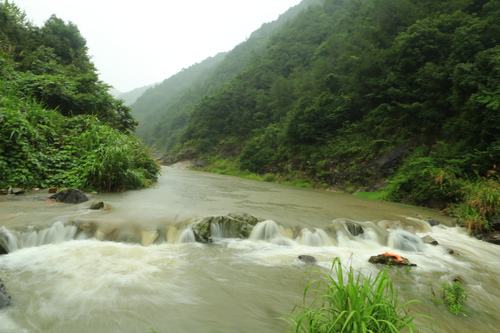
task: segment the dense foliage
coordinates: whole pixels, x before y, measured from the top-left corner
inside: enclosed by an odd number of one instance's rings
[[[383,333],[414,332],[415,328],[413,322],[414,318],[410,315],[406,304],[401,303],[391,279],[386,271],[381,271],[373,278],[367,277],[357,272],[351,267],[345,272],[339,260],[335,260],[333,267],[334,271],[332,275],[327,274],[324,279],[305,289],[305,300],[309,294],[314,293],[315,301],[311,304],[304,304],[293,319],[294,331],[298,333],[325,333],[334,332],[357,333],[367,333],[372,332]]]
[[[349,189],[383,190],[389,199],[441,208],[455,206],[467,201],[469,183],[479,183],[490,188],[498,200],[498,182],[498,163],[500,159],[500,19],[500,2],[496,0],[451,0],[443,1],[421,0],[325,0],[308,7],[274,30],[253,58],[247,59],[244,67],[213,91],[206,91],[193,107],[182,111],[183,125],[167,121],[156,127],[157,142],[171,159],[196,158],[207,159],[220,158],[238,161],[241,169],[260,174],[298,172],[316,182]],[[171,144],[162,146],[173,134],[178,138]],[[230,52],[213,71],[224,67]],[[487,221],[499,216],[497,211],[488,213]],[[478,228],[489,227],[487,222]]]
[[[17,186],[30,187],[67,186],[106,191],[115,191],[143,187],[154,181],[158,172],[158,167],[145,148],[130,133],[135,127],[136,123],[130,115],[130,110],[120,102],[109,95],[107,85],[99,81],[96,71],[87,54],[86,43],[75,25],[63,21],[52,15],[41,28],[32,26],[26,19],[22,11],[14,5],[6,1],[0,3],[0,187]]]

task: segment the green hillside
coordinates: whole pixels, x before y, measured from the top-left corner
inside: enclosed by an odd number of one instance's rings
[[[273,179],[305,178],[317,183],[351,190],[381,191],[379,197],[438,208],[447,208],[472,228],[487,229],[491,221],[497,219],[500,196],[498,169],[500,158],[500,2],[471,0],[426,1],[392,0],[327,0],[297,12],[291,19],[274,28],[263,43],[255,47],[252,58],[242,57],[242,67],[224,80],[190,100],[196,106],[178,110],[184,117],[181,123],[160,122],[152,133],[159,148],[165,150],[168,160],[197,159],[207,161],[214,168],[224,160],[235,169],[266,175]],[[226,56],[215,71],[222,69],[230,56],[237,58],[237,48]],[[253,49],[250,40],[238,47]]]
[[[131,133],[137,124],[130,114],[130,109],[108,94],[109,86],[100,81],[95,68],[89,59],[85,40],[80,34],[76,26],[53,16],[41,27],[33,26],[25,17],[24,13],[14,5],[4,0],[0,4],[0,189],[11,186],[34,187],[61,186],[76,187],[89,190],[118,191],[146,186],[155,181],[159,169],[147,150]]]
[[[305,9],[322,2],[322,0],[307,0],[284,13],[277,21],[265,24],[251,35],[246,41],[237,46],[230,53],[221,53],[192,66],[167,79],[163,82],[145,92],[132,107],[132,113],[139,123],[137,134],[148,144],[163,152],[170,151],[179,144],[182,135],[185,131],[191,112],[204,96],[212,95],[233,79],[253,61],[262,55],[271,37],[275,32]]]

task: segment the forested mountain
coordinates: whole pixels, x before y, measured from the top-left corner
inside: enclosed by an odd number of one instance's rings
[[[155,85],[148,85],[146,86],[134,89],[128,92],[122,93],[120,93],[115,97],[123,101],[125,105],[130,106],[135,103],[138,99],[140,97],[149,89],[153,87]]]
[[[246,49],[244,57],[234,49],[214,70],[214,74],[224,68],[228,59],[242,65],[216,84],[207,83],[212,89],[199,90],[187,108],[175,109],[183,115],[182,123],[171,122],[166,118],[156,126],[146,117],[144,126],[155,126],[146,142],[156,144],[173,160],[197,158],[213,162],[220,158],[234,161],[239,169],[262,174],[297,175],[325,184],[351,189],[381,189],[389,199],[443,208],[452,206],[476,228],[482,229],[498,212],[499,200],[498,165],[500,158],[500,0],[418,0],[326,0],[304,10],[277,27],[257,46],[244,43],[238,47]],[[169,101],[158,96],[158,105]]]
[[[74,24],[65,22],[54,16],[50,17],[42,27],[33,26],[18,7],[6,1],[0,1],[0,187],[17,186],[29,187],[68,186],[105,191],[115,191],[146,186],[156,179],[158,167],[145,148],[131,133],[135,129],[136,123],[130,114],[129,108],[108,93],[109,86],[100,81],[87,53],[86,42]]]
[[[132,113],[139,123],[137,133],[148,144],[162,151],[169,151],[179,144],[180,137],[184,132],[191,112],[204,96],[213,94],[243,71],[253,60],[261,56],[271,37],[275,32],[305,9],[311,6],[322,2],[322,0],[307,0],[285,12],[277,21],[265,24],[251,35],[246,41],[237,46],[229,54],[222,53],[207,59],[184,70],[152,88],[142,95],[132,107]]]

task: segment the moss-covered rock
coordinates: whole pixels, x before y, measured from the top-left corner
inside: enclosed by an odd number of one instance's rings
[[[192,228],[195,235],[196,241],[203,243],[211,243],[216,238],[248,238],[254,226],[262,220],[247,214],[231,214],[223,216],[214,216],[202,218],[193,225]]]

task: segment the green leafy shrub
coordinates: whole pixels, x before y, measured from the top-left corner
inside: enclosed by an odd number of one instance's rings
[[[386,189],[388,199],[398,201],[423,205],[428,205],[440,208],[444,208],[448,203],[460,201],[463,195],[462,190],[462,182],[457,178],[457,173],[453,168],[447,167],[439,167],[435,161],[429,157],[419,157],[415,158],[411,158],[400,168],[396,174],[390,181]]]
[[[443,296],[444,302],[448,309],[451,313],[456,315],[460,314],[464,312],[464,304],[467,299],[467,295],[465,290],[461,282],[457,281],[453,281],[453,282],[445,284],[443,287]]]
[[[33,101],[23,101],[5,90],[5,94],[0,101],[0,187],[16,186],[29,187],[44,187],[48,186],[69,187],[77,187],[82,189],[104,191],[120,191],[148,186],[156,180],[159,167],[147,150],[136,138],[102,123],[92,116],[65,117],[56,112],[43,109],[40,105]]]
[[[300,312],[291,319],[296,332],[318,333],[329,332],[360,333],[370,332],[385,333],[395,333],[405,329],[413,333],[415,329],[413,322],[414,318],[408,313],[408,303],[401,304],[395,288],[387,272],[381,270],[374,278],[366,277],[356,272],[351,268],[345,272],[338,258],[333,263],[333,276],[328,274],[325,278],[317,282],[314,289],[305,288],[304,299],[312,292],[319,295],[312,304],[306,304],[300,308]]]

